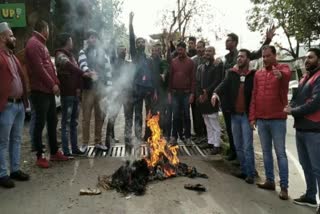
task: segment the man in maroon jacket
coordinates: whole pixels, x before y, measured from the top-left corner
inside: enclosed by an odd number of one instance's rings
[[[0,186],[7,188],[13,188],[15,185],[12,179],[23,181],[29,180],[29,176],[20,170],[20,148],[22,140],[22,136],[24,123],[25,109],[27,102],[25,79],[22,73],[22,68],[17,58],[14,56],[12,51],[15,47],[15,43],[16,39],[13,34],[7,23],[0,23],[0,74],[1,78],[0,91]],[[7,173],[7,157],[6,153],[8,150],[9,145],[10,178]]]
[[[168,98],[170,104],[172,101],[173,111],[173,120],[172,143],[175,144],[177,140],[178,135],[179,121],[184,121],[185,133],[185,143],[190,145],[191,141],[191,128],[190,113],[189,109],[190,105],[194,100],[195,86],[196,82],[195,77],[195,69],[194,62],[187,56],[186,51],[186,45],[184,42],[180,42],[177,46],[177,50],[178,56],[172,60],[170,68],[169,91]]]
[[[66,33],[62,33],[57,36],[57,41],[59,48],[55,52],[55,62],[60,83],[61,95],[61,110],[62,114],[61,123],[61,135],[62,147],[64,155],[69,157],[69,158],[75,155],[84,155],[85,152],[79,150],[78,145],[78,139],[77,130],[79,110],[79,98],[81,91],[82,76],[88,78],[94,73],[90,72],[85,72],[80,69],[72,53],[73,45],[72,39],[70,34]],[[71,147],[72,153],[70,153],[68,139],[70,134]]]
[[[253,129],[256,123],[262,148],[266,178],[265,183],[257,184],[259,188],[271,190],[275,190],[274,172],[272,150],[272,144],[273,144],[276,152],[279,170],[281,191],[279,197],[284,200],[288,200],[288,162],[286,154],[285,142],[286,132],[286,122],[287,114],[283,110],[288,103],[287,97],[289,81],[291,76],[291,72],[287,64],[278,64],[276,58],[276,50],[274,46],[264,46],[262,52],[264,67],[256,72],[254,79],[254,83],[251,103],[250,106],[249,120]]]
[[[35,126],[33,133],[34,141],[37,152],[37,159],[36,164],[42,168],[48,168],[49,164],[46,158],[43,157],[42,136],[42,132],[45,125],[47,123],[48,140],[49,142],[51,156],[49,160],[56,161],[65,161],[69,159],[58,150],[56,131],[57,120],[55,96],[60,94],[59,81],[56,75],[54,66],[51,60],[49,52],[45,44],[49,36],[49,29],[48,25],[45,21],[41,20],[35,24],[33,35],[28,41],[26,45],[25,52],[28,73],[30,81],[31,95],[31,101],[36,113]]]

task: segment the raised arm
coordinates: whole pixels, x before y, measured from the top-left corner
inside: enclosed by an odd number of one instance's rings
[[[132,60],[135,59],[137,53],[135,43],[135,37],[134,33],[133,24],[132,25],[133,21],[134,14],[132,11],[129,15],[129,38],[130,48],[130,52]]]
[[[264,42],[261,47],[257,50],[256,51],[252,51],[250,57],[251,60],[255,60],[261,58],[262,54],[262,47],[266,45],[269,45],[271,43],[273,36],[274,38],[276,28],[274,27],[276,26],[271,26],[271,27],[267,29],[266,34],[266,38]]]

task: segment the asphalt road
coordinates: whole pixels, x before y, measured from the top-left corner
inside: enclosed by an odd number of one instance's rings
[[[63,163],[53,163],[51,168],[44,170],[34,166],[35,155],[31,155],[27,131],[28,125],[26,122],[24,141],[22,148],[22,168],[31,174],[30,182],[16,182],[16,188],[7,190],[0,187],[0,214],[7,214],[79,214],[110,213],[125,214],[140,213],[157,214],[167,213],[178,214],[182,213],[211,214],[279,214],[287,213],[294,214],[314,214],[314,209],[294,205],[291,200],[283,201],[278,198],[279,185],[276,192],[262,190],[230,175],[230,173],[235,167],[220,156],[203,156],[182,157],[181,161],[196,167],[199,171],[208,175],[210,179],[191,179],[183,177],[174,178],[149,184],[145,195],[141,196],[130,195],[127,197],[115,191],[103,191],[101,195],[95,196],[79,196],[80,189],[90,187],[94,188],[97,183],[97,177],[104,174],[110,175],[124,162],[125,158],[81,158]],[[291,198],[298,197],[304,192],[305,188],[302,172],[297,160],[292,122],[288,121],[288,128],[287,145],[290,171],[289,182],[290,180],[289,194]],[[202,183],[208,190],[203,193],[198,193],[182,188],[187,183],[195,184]],[[263,172],[259,147],[259,143],[255,137],[256,145],[258,170],[263,178]],[[123,118],[121,114],[116,125],[116,134],[121,137],[123,125]]]

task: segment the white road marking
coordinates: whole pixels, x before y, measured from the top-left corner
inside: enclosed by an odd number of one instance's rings
[[[299,173],[303,181],[305,180],[304,173],[302,168],[299,162],[289,150],[286,150],[287,155],[292,161]]]

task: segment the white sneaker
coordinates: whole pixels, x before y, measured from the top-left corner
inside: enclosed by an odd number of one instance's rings
[[[108,149],[108,147],[102,144],[97,144],[96,143],[95,148],[100,150],[107,151]]]
[[[88,145],[86,144],[84,144],[78,149],[82,152],[86,152],[88,148]]]

